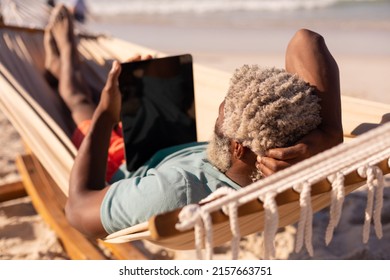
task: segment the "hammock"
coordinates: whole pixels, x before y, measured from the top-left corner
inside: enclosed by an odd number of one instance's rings
[[[372,217],[374,217],[376,234],[381,237],[380,215],[382,192],[382,174],[389,172],[387,159],[390,155],[390,125],[384,125],[350,141],[258,182],[239,191],[231,193],[221,190],[222,198],[155,216],[146,222],[110,235],[104,241],[117,243],[143,239],[172,249],[190,249],[197,248],[199,259],[201,248],[206,248],[206,258],[212,258],[212,247],[225,243],[232,238],[233,258],[238,257],[237,243],[240,237],[258,231],[263,231],[266,240],[265,257],[273,257],[273,238],[278,227],[282,227],[298,221],[297,250],[304,244],[311,254],[311,222],[312,214],[327,206],[331,205],[331,218],[326,235],[327,243],[331,240],[333,230],[338,221],[344,196],[364,184],[363,178],[366,178],[369,191],[364,230],[364,241],[368,241],[368,233]],[[66,196],[68,192],[68,181],[76,150],[69,139],[71,133],[70,116],[56,92],[51,89],[43,77],[44,69],[43,29],[2,25],[0,31],[0,108],[15,127],[28,146],[55,181]],[[113,59],[123,61],[136,53],[156,53],[155,51],[107,36],[93,36],[80,33],[79,37],[78,49],[87,71],[87,82],[98,89],[102,87]],[[197,109],[197,132],[199,141],[207,140],[212,129],[218,106],[225,94],[230,76],[229,74],[194,64],[195,90],[195,105]],[[375,126],[381,121],[381,117],[390,111],[390,106],[348,97],[342,96],[343,114],[343,123],[346,140]],[[378,186],[372,183],[378,177]],[[160,57],[165,54],[157,53]]]
[[[368,189],[368,195],[363,232],[363,242],[367,244],[372,218],[375,226],[375,231],[378,238],[382,238],[381,219],[381,210],[383,202],[383,173],[389,173],[390,139],[390,123],[364,134],[353,141],[336,147],[313,157],[237,191],[222,188],[213,193],[210,199],[220,194],[224,196],[203,205],[187,205],[179,212],[175,211],[153,217],[148,224],[135,226],[110,235],[105,240],[111,242],[126,242],[143,238],[149,239],[159,244],[180,249],[190,249],[195,233],[195,246],[198,252],[198,257],[202,258],[200,249],[206,246],[206,255],[209,260],[212,256],[213,245],[220,245],[232,239],[232,246],[233,258],[238,257],[238,245],[241,235],[246,235],[258,231],[264,231],[265,247],[265,258],[273,257],[274,253],[273,241],[278,228],[295,222],[299,220],[296,247],[296,251],[301,250],[304,241],[310,255],[314,254],[311,242],[312,214],[330,204],[330,219],[326,234],[326,244],[330,242],[340,217],[344,197],[357,188],[367,183]],[[171,227],[176,227],[177,231],[172,233]],[[377,185],[374,185],[374,179],[378,179]],[[368,181],[363,183],[363,177]],[[180,231],[187,231],[184,235]],[[201,240],[206,237],[205,243]],[[188,230],[194,228],[194,232]]]

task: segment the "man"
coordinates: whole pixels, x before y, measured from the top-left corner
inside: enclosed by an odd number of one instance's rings
[[[227,96],[221,104],[215,127],[215,135],[210,144],[198,143],[165,149],[159,152],[128,178],[108,185],[106,174],[118,156],[117,152],[111,153],[112,146],[123,148],[123,140],[113,128],[120,120],[121,97],[118,86],[118,77],[121,71],[119,62],[114,61],[98,105],[93,104],[91,96],[83,83],[76,48],[71,18],[68,11],[60,7],[56,9],[45,34],[45,46],[47,50],[46,68],[59,80],[59,92],[72,114],[73,119],[83,133],[80,147],[70,177],[69,197],[66,208],[66,215],[73,226],[90,236],[100,237],[146,220],[153,215],[197,202],[222,186],[239,189],[262,177],[266,176],[337,144],[342,141],[340,91],[337,65],[319,34],[306,30],[298,31],[289,44],[286,54],[286,70],[262,69],[257,66],[245,66],[235,71]]]
[[[84,1],[82,0],[72,0],[70,10],[76,20],[82,23],[84,23],[86,19],[86,15],[88,11],[87,7]]]

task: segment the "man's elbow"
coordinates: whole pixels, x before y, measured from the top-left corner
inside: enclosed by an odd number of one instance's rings
[[[343,143],[344,140],[343,129],[341,128],[337,129],[333,130],[335,131],[330,132],[331,138],[330,136],[332,142],[332,146],[335,146],[340,144]]]
[[[84,233],[81,226],[79,225],[81,224],[80,219],[80,211],[76,210],[74,203],[71,203],[69,199],[68,200],[65,206],[65,215],[70,225],[79,231]]]
[[[327,145],[326,149],[328,149],[343,143],[344,139],[343,134],[343,130],[342,125],[338,125],[340,126],[322,126],[318,127],[323,131],[324,135],[326,135],[326,139]]]
[[[83,234],[89,237],[95,238],[99,238],[105,235],[102,230],[92,224],[94,224],[94,222],[88,214],[85,208],[76,205],[69,200],[68,200],[65,206],[65,215],[70,225]]]

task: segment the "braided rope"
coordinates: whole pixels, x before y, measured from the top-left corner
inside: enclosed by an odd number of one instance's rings
[[[239,242],[241,238],[239,226],[238,221],[238,211],[237,213],[238,203],[234,201],[227,205],[223,205],[221,209],[225,214],[225,215],[229,216],[230,223],[230,227],[232,234],[231,248],[232,252],[232,259],[238,259],[239,251]],[[199,202],[201,203],[206,203],[227,195],[236,192],[234,189],[227,187],[219,187],[216,191],[212,193],[204,199]]]
[[[295,251],[298,252],[302,249],[304,236],[304,227],[306,220],[306,215],[307,213],[303,207],[302,209],[302,204],[304,200],[304,195],[302,194],[302,190],[303,188],[301,184],[293,187],[293,189],[297,192],[301,194],[300,197],[300,206],[301,204],[300,218],[298,222],[298,225],[296,237]]]
[[[182,231],[190,229],[194,226],[195,234],[195,246],[198,259],[202,259],[201,250],[204,244],[206,251],[206,259],[212,259],[213,246],[212,245],[213,241],[212,222],[210,214],[202,210],[200,206],[196,204],[192,204],[185,206],[179,215],[179,223],[175,225],[177,229]],[[238,206],[237,202],[233,202],[228,205],[223,205],[221,209],[225,214],[229,216],[231,230],[233,235],[232,242],[232,259],[237,259],[239,252],[239,242],[241,237],[238,222],[238,217],[237,210]],[[228,187],[220,187],[214,192],[200,202],[201,203],[206,203],[235,192],[236,191]],[[203,238],[205,235],[205,242],[203,242]]]
[[[238,259],[239,251],[239,242],[241,238],[240,230],[238,222],[238,204],[235,200],[227,205],[222,206],[222,210],[228,217],[229,215],[230,227],[232,235],[231,245],[232,257],[233,260]],[[217,190],[218,194],[228,195],[229,194],[237,192],[235,190],[228,187],[222,187]]]
[[[331,196],[332,196],[330,208],[330,220],[326,231],[325,240],[327,246],[332,239],[335,227],[338,225],[341,215],[342,207],[344,200],[345,195],[344,190],[344,174],[339,171],[336,175],[330,176],[328,178],[332,185],[332,189]]]
[[[198,259],[203,259],[201,251],[203,244],[204,229],[200,213],[201,210],[199,205],[195,204],[189,204],[182,209],[178,216],[179,222],[175,225],[176,229],[183,231],[188,230],[194,228],[195,243],[196,253]]]
[[[265,246],[265,255],[274,255],[273,242],[268,241],[269,236],[274,236],[274,225],[277,224],[278,215],[274,198],[276,194],[283,192],[295,186],[306,183],[305,192],[301,193],[302,204],[304,205],[306,210],[302,212],[305,222],[302,222],[306,237],[305,245],[309,253],[313,251],[310,245],[312,216],[311,209],[311,201],[305,197],[310,196],[309,191],[310,185],[323,179],[339,172],[343,174],[347,174],[355,170],[359,170],[363,166],[372,166],[384,159],[388,159],[390,154],[390,124],[385,124],[368,132],[347,143],[339,145],[333,148],[294,165],[271,176],[265,178],[237,191],[209,203],[201,207],[203,211],[210,213],[218,210],[232,202],[237,202],[238,206],[259,198],[263,200],[266,217],[264,235],[267,242],[264,242]],[[376,220],[378,220],[376,228],[380,233],[380,210],[382,202],[380,197],[383,192],[378,188],[375,210]],[[333,214],[333,219],[332,223],[336,225],[339,219],[338,214]],[[300,237],[298,241],[298,247],[302,247],[304,237]],[[339,189],[337,196],[341,199],[342,194]],[[371,204],[370,191],[368,204]],[[339,202],[339,206],[335,207],[341,209],[341,202]]]
[[[277,205],[275,200],[276,192],[269,192],[264,195],[259,199],[262,200],[265,214],[264,229],[263,237],[264,241],[264,254],[263,258],[268,259],[272,258],[275,254],[275,250],[274,241],[275,237],[278,227],[278,221],[279,217],[278,216]]]
[[[375,179],[373,171],[373,169],[369,167],[366,167],[367,184],[368,190],[367,199],[367,203],[365,211],[364,227],[363,234],[363,242],[366,243],[368,242],[370,230],[370,226],[371,222],[373,209],[374,195],[374,187],[373,180]]]
[[[375,197],[376,199],[375,203],[374,218],[375,231],[378,238],[381,239],[383,236],[382,226],[381,219],[381,212],[383,207],[383,203],[384,183],[383,173],[382,171],[379,167],[375,167],[376,176],[377,180],[377,184]]]
[[[204,233],[204,229],[203,225],[199,219],[195,225],[194,229],[195,239],[196,254],[198,259],[203,259],[201,249],[204,243],[203,239]]]
[[[384,181],[382,171],[376,166],[370,166],[366,165],[358,169],[359,175],[367,178],[367,186],[368,190],[367,197],[367,202],[365,212],[365,216],[363,230],[363,241],[366,245],[369,239],[371,222],[374,216],[374,221],[375,231],[378,238],[382,238],[382,227],[380,217],[383,204],[383,195]],[[374,181],[376,178],[378,183],[375,188]],[[373,203],[375,198],[375,204]]]
[[[313,255],[312,238],[312,216],[313,216],[311,204],[311,185],[306,182],[299,185],[293,187],[295,191],[300,192],[300,206],[301,208],[300,219],[298,223],[298,227],[296,241],[296,247],[294,251],[299,252],[304,244],[311,257]]]
[[[233,202],[228,205],[228,213],[230,221],[230,226],[232,234],[231,248],[232,252],[232,259],[234,260],[238,259],[239,251],[239,242],[241,238],[240,230],[238,220],[238,210],[237,212],[238,207],[238,203],[237,202]]]
[[[240,206],[241,205],[258,198],[270,191],[274,191],[280,193],[289,189],[300,182],[306,181],[310,183],[315,183],[328,176],[342,170],[345,174],[349,172],[350,167],[354,170],[367,163],[376,163],[386,158],[390,155],[390,124],[386,124],[362,135],[350,142],[335,147],[322,153],[305,160],[277,173],[265,178],[237,191],[232,195],[228,195],[222,198],[207,204],[201,207],[206,211],[212,212],[217,210],[227,203],[238,200]]]
[[[210,213],[200,210],[200,216],[202,217],[205,233],[205,244],[206,256],[206,260],[211,260],[213,256],[213,239],[212,222],[211,218]]]

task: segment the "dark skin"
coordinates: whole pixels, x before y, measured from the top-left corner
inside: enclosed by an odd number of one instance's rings
[[[257,156],[249,149],[243,146],[238,142],[231,140],[232,161],[232,165],[226,173],[228,177],[240,185],[245,186],[252,182],[250,176],[254,170],[254,165],[261,171],[264,176],[269,176],[276,172],[286,168],[294,164],[343,142],[343,134],[341,118],[341,108],[340,91],[339,72],[337,64],[327,48],[324,39],[318,34],[308,30],[299,30],[294,36],[287,47],[286,56],[286,71],[293,74],[297,74],[304,80],[316,88],[316,92],[320,98],[322,123],[314,130],[299,141],[293,146],[268,150],[264,156]],[[217,120],[216,127],[220,127],[223,117],[223,107],[224,103],[222,102],[219,109],[219,116]]]
[[[257,158],[257,167],[266,177],[291,165],[303,160],[343,142],[343,133],[341,117],[340,83],[338,66],[328,49],[322,36],[309,30],[300,30],[294,36],[287,47],[285,65],[286,63],[286,71],[294,74],[298,74],[301,78],[317,89],[317,93],[321,100],[321,112],[322,122],[318,128],[303,138],[296,145],[289,147],[268,150],[265,156]]]
[[[256,164],[255,166],[257,156],[248,148],[243,146],[242,144],[235,141],[231,141],[231,148],[232,152],[231,167],[226,171],[225,175],[235,182],[241,186],[246,186],[253,183],[251,177],[252,173],[256,170]]]
[[[45,36],[54,36],[54,40],[59,52],[54,50],[50,51],[50,62],[46,64],[48,69],[58,73],[60,95],[68,106],[77,125],[85,120],[91,119],[91,127],[80,147],[70,175],[69,196],[66,207],[66,214],[69,221],[73,226],[85,234],[94,237],[103,237],[107,234],[102,225],[100,217],[100,207],[106,193],[110,186],[106,184],[105,179],[107,152],[112,129],[120,121],[121,97],[118,85],[118,79],[121,69],[120,64],[114,60],[112,68],[108,75],[106,84],[102,91],[99,104],[95,106],[92,102],[87,91],[83,87],[83,78],[78,63],[76,47],[71,23],[72,19],[69,12],[59,8],[51,21],[50,32],[46,32]],[[288,71],[296,73],[319,89],[319,94],[322,98],[322,110],[323,122],[321,126],[292,147],[270,150],[267,155],[259,160],[258,168],[266,175],[273,173],[342,141],[341,116],[337,66],[319,37],[315,33],[305,30],[301,30],[292,39],[286,53],[286,67]],[[251,183],[250,176],[256,168],[256,155],[247,148],[235,141],[231,141],[232,163],[226,175],[243,187]],[[217,122],[222,120],[224,116],[220,116]],[[48,49],[54,44],[47,44]],[[138,55],[135,60],[142,58]]]
[[[224,174],[236,183],[241,186],[246,186],[252,183],[251,174],[256,171],[256,155],[248,148],[244,146],[240,143],[236,141],[230,140],[230,150],[232,155],[231,160],[231,165],[229,169]],[[215,133],[221,136],[223,136],[221,129],[224,117],[224,100],[219,107],[219,112],[218,117],[216,121],[215,128]]]

